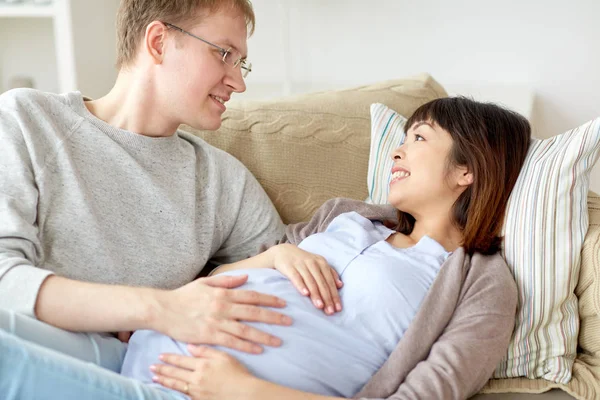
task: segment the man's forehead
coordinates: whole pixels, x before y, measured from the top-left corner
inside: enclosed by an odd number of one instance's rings
[[[247,29],[245,21],[242,15],[241,17],[244,24],[243,28],[232,26],[236,24],[212,23],[216,20],[211,21],[211,18],[218,18],[218,14],[213,14],[213,16],[206,17],[203,21],[193,25],[190,29],[192,32],[196,32],[200,36],[208,36],[205,38],[225,48],[232,48],[239,52],[245,57],[247,53]],[[232,19],[236,21],[237,17]],[[227,16],[221,16],[222,18]]]

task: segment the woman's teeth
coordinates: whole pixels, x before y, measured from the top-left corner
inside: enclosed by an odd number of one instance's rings
[[[410,173],[406,171],[398,171],[392,174],[392,179],[397,179],[406,177],[410,176]]]

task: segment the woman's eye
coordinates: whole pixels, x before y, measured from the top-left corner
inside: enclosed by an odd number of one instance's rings
[[[424,137],[423,137],[420,135],[416,134],[415,137],[415,141],[420,141],[425,140]]]

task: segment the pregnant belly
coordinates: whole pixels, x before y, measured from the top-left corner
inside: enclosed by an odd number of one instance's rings
[[[216,347],[233,355],[248,368],[250,372],[260,378],[289,387],[309,392],[332,396],[353,397],[389,357],[381,348],[361,337],[346,324],[341,324],[344,318],[343,312],[329,317],[314,306],[308,298],[299,294],[288,279],[275,270],[261,269],[233,271],[227,275],[249,274],[248,282],[241,289],[254,290],[283,298],[288,304],[281,311],[293,319],[292,326],[278,326],[259,323],[247,323],[252,326],[281,338],[283,343],[279,348],[264,347],[264,352],[258,355],[254,355],[220,347]],[[185,344],[153,331],[137,331],[131,339],[123,368],[123,374],[151,383],[151,377],[148,368],[150,364],[157,362],[159,353],[170,352],[189,355]]]

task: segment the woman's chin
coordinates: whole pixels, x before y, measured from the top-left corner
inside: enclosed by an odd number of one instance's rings
[[[388,196],[388,203],[398,210],[406,213],[405,208],[406,204],[405,200],[401,197],[397,196]]]

